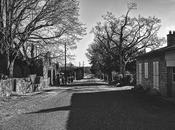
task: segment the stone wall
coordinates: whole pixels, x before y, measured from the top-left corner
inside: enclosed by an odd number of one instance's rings
[[[9,96],[11,95],[13,88],[13,79],[8,79],[6,80],[0,80],[0,97]]]
[[[28,93],[30,93],[36,91],[43,90],[41,89],[49,87],[49,78],[38,77],[34,77],[36,78],[31,80],[31,76],[27,78],[17,78],[2,80],[0,80],[0,97],[9,96],[14,92],[15,93],[21,95]]]
[[[22,94],[29,93],[33,91],[33,87],[31,82],[30,79],[31,78],[17,78],[19,79],[14,79],[16,82],[16,86],[13,87],[16,87],[16,93],[18,94]]]

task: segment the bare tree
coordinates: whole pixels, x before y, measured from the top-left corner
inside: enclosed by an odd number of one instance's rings
[[[31,57],[33,57],[32,51],[35,49],[33,45],[41,47],[39,48],[45,47],[51,44],[59,44],[59,40],[62,38],[63,39],[68,35],[77,40],[84,34],[85,29],[78,19],[79,14],[78,13],[79,10],[78,5],[79,3],[75,0],[19,0],[1,0],[1,16],[0,16],[2,24],[0,30],[3,36],[2,38],[3,42],[1,45],[1,52],[7,54],[8,64],[7,70],[8,68],[9,76],[12,77],[13,75],[13,69],[14,63],[17,57],[21,52],[24,56],[28,57],[28,49],[31,50]]]
[[[118,71],[117,68],[118,68],[118,64],[117,55],[115,55],[115,50],[111,49],[110,45],[105,39],[101,39],[97,38],[93,44],[91,44],[87,50],[87,51],[86,55],[90,61],[90,62],[92,65],[91,69],[94,70],[94,73],[97,74],[101,73],[109,75],[108,76],[108,82],[111,83],[112,79],[112,71]]]
[[[125,74],[125,70],[127,63],[133,61],[140,52],[143,52],[148,48],[154,49],[160,46],[165,41],[163,37],[163,39],[158,37],[157,34],[160,27],[160,19],[159,19],[155,17],[149,17],[147,18],[139,16],[137,18],[135,17],[133,18],[129,17],[129,14],[133,7],[129,8],[126,14],[120,17],[116,18],[112,13],[108,12],[107,15],[103,16],[104,20],[104,22],[101,26],[101,24],[97,24],[97,25],[93,30],[94,36],[95,34],[95,40],[94,38],[95,42],[97,37],[99,39],[97,40],[104,39],[111,45],[111,50],[115,50],[115,57],[116,56],[118,56],[119,66],[120,67],[119,72],[124,75]],[[113,52],[114,52],[114,51],[110,51]]]

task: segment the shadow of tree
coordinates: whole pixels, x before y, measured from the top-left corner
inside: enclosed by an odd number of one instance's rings
[[[71,105],[67,106],[52,108],[40,110],[32,113],[46,113],[58,111],[70,111],[69,115],[69,119],[67,121],[67,130],[108,130],[129,129],[127,130],[134,129],[147,129],[151,130],[162,129],[175,129],[175,124],[171,122],[175,119],[175,105],[171,103],[162,101],[159,97],[157,97],[136,93],[132,91],[126,90],[128,91],[112,91],[104,92],[82,93],[74,93],[71,98]]]
[[[74,87],[77,86],[75,87],[82,86],[98,86],[107,85],[107,83],[71,83],[73,84],[61,85],[60,86],[73,87]]]
[[[122,96],[125,92],[129,94],[127,90],[122,92],[110,92],[82,93],[75,93],[72,97],[72,107],[67,124],[67,130],[113,130],[120,129],[120,125],[123,120],[125,120],[122,114],[122,110],[124,106],[120,106],[121,101],[125,102],[123,101],[128,98],[126,96],[125,98]]]
[[[66,106],[64,107],[58,107],[46,109],[44,109],[34,112],[27,113],[25,114],[29,114],[42,113],[48,113],[58,111],[64,111],[71,110],[72,107],[70,106]]]
[[[169,124],[169,121],[175,120],[175,114],[171,118],[169,115],[175,112],[175,105],[171,103],[162,101],[159,97],[141,94],[130,91],[113,91],[109,92],[105,92],[85,93],[77,93],[73,94],[71,102],[71,109],[69,117],[67,124],[67,130],[102,130],[135,129],[154,129],[152,130],[159,129],[169,129],[173,127],[175,128],[175,125]]]

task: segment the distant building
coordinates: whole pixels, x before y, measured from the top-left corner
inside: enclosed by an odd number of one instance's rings
[[[75,74],[76,80],[80,80],[84,78],[84,67],[78,67],[74,70]]]
[[[66,69],[66,73],[67,77],[66,75],[68,83],[73,81],[74,80],[80,80],[84,78],[84,67],[76,67],[72,65],[71,67],[68,63]],[[65,74],[64,76],[65,72],[65,66],[61,66],[60,69],[60,71],[62,75],[63,80],[65,80],[64,77],[65,79]]]
[[[167,46],[150,52],[144,54],[137,57],[136,69],[137,73],[137,85],[141,85],[145,88],[157,89],[162,95],[169,96],[175,96],[175,32],[172,33],[171,30],[167,36]]]

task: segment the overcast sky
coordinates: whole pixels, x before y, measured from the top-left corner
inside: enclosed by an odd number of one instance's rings
[[[80,60],[82,66],[83,60],[86,66],[90,64],[85,54],[89,44],[91,44],[93,40],[93,35],[89,33],[91,31],[92,27],[96,25],[97,22],[102,20],[102,15],[106,14],[107,11],[109,11],[116,15],[116,16],[120,16],[126,13],[127,9],[127,2],[130,1],[135,1],[137,4],[137,10],[133,10],[130,14],[130,16],[138,16],[139,14],[142,16],[155,16],[161,19],[162,25],[162,26],[159,32],[159,36],[166,37],[166,35],[169,31],[170,30],[175,30],[175,0],[80,0],[80,20],[87,25],[87,35],[78,43],[78,47],[75,52],[76,58],[73,62],[75,65],[79,65]]]

